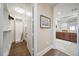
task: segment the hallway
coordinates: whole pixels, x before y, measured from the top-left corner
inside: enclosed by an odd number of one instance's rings
[[[57,4],[59,3],[49,3],[51,4],[45,3],[46,4],[42,3],[19,3],[21,4],[17,3],[10,3],[12,4],[6,3],[2,3],[1,5],[0,14],[1,18],[0,23],[0,56],[69,56],[67,55],[71,56],[75,56],[79,55],[79,4],[72,3],[72,4],[68,3],[64,4],[66,3],[61,4],[63,3]]]
[[[26,42],[24,41],[22,42],[16,43],[12,43],[11,48],[9,54],[9,56],[30,56],[29,50],[28,49],[26,45]]]

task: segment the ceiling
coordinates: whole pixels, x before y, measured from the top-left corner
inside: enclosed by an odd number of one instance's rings
[[[51,7],[55,7],[58,3],[48,3]]]
[[[12,17],[22,19],[26,17],[27,12],[31,12],[31,4],[30,3],[24,4],[26,3],[10,3],[6,5],[8,6],[7,7],[9,12]],[[24,11],[24,13],[20,13],[15,10],[15,8],[19,8],[18,7]]]
[[[77,23],[78,19],[77,21],[76,17],[72,17],[72,18],[67,19],[69,18],[59,20],[58,22],[61,23]]]
[[[27,12],[31,12],[31,3],[7,3],[7,7],[11,16],[15,18],[21,18],[22,19],[26,17]],[[14,10],[16,7],[19,7],[23,9],[24,11],[24,13],[19,13]],[[46,3],[53,7],[57,5],[59,3]]]

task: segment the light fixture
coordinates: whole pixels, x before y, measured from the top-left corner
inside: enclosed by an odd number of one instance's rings
[[[22,14],[23,12],[24,14],[24,10],[23,9],[19,7],[15,7],[14,10],[17,12]]]
[[[61,15],[61,12],[58,12],[58,15]]]
[[[61,19],[55,18],[57,21]]]
[[[29,16],[32,16],[31,12],[27,12],[28,17]]]

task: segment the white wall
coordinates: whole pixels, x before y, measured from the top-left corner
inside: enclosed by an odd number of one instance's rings
[[[24,28],[25,40],[26,40],[28,49],[31,55],[33,55],[32,48],[32,15],[27,15],[26,16],[26,17],[23,22],[24,22]],[[26,9],[30,9],[28,11],[32,14],[32,5],[31,4],[27,4],[29,5],[25,5],[29,7]]]
[[[72,8],[73,10],[76,8],[79,10],[79,4],[75,4],[76,3],[68,4],[67,2],[66,4],[58,4],[57,6],[54,7],[54,11],[53,12],[54,12],[54,22],[55,22],[56,18],[60,19],[59,18],[70,16],[75,13],[76,11],[72,11]],[[64,52],[67,52],[69,55],[77,55],[75,53],[74,54],[72,49],[74,45],[73,44],[71,44],[72,48],[71,47],[68,47],[68,48],[61,46],[60,47],[65,49]],[[56,30],[55,26],[56,26],[56,23],[54,23],[54,27],[55,29],[54,30]],[[72,53],[69,53],[69,51],[68,50],[71,50]],[[65,44],[62,44],[62,45],[69,46]],[[57,37],[55,35],[54,40],[56,39],[55,37]],[[54,36],[56,31],[54,31]],[[59,42],[59,44],[58,45],[62,43]],[[75,46],[74,49],[76,50]],[[66,49],[69,49],[66,51]],[[54,42],[56,42],[55,40]],[[58,40],[57,43],[58,43]],[[61,49],[60,49],[62,51]],[[60,14],[59,13],[60,13]],[[75,52],[76,52],[76,51]]]
[[[32,19],[30,17],[27,22],[27,36],[26,40],[27,42],[27,46],[29,50],[29,51],[31,54],[32,56]]]
[[[52,12],[51,7],[47,4],[36,4],[35,9],[36,9],[35,12],[36,14],[33,16],[36,17],[35,20],[34,20],[36,25],[35,26],[35,31],[36,29],[35,34],[36,32],[35,37],[35,42],[33,42],[37,44],[35,44],[35,48],[36,50],[35,51],[37,55],[41,54],[43,52],[44,53],[48,51],[42,52],[49,47],[52,48],[50,47],[52,43],[51,32],[52,28],[52,24],[50,29],[44,29],[40,28],[40,15],[43,15],[48,17],[51,18],[51,24],[52,22]]]
[[[3,6],[3,18],[4,16],[3,22],[3,26],[4,24],[3,29],[3,55],[8,55],[8,54],[10,50],[11,45],[13,40],[11,38],[10,33],[11,35],[10,23],[8,17],[9,13],[6,5],[5,3]]]
[[[0,3],[0,56],[4,55],[3,54],[3,31],[2,33],[3,25],[3,4]]]

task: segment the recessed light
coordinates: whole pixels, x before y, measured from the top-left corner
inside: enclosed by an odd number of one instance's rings
[[[14,10],[19,13],[24,13],[24,10],[23,9],[19,7],[15,7]]]
[[[58,12],[58,15],[61,15],[61,12]]]
[[[56,18],[56,20],[61,20],[57,18]]]
[[[32,16],[31,12],[27,12],[28,17],[29,16]]]

